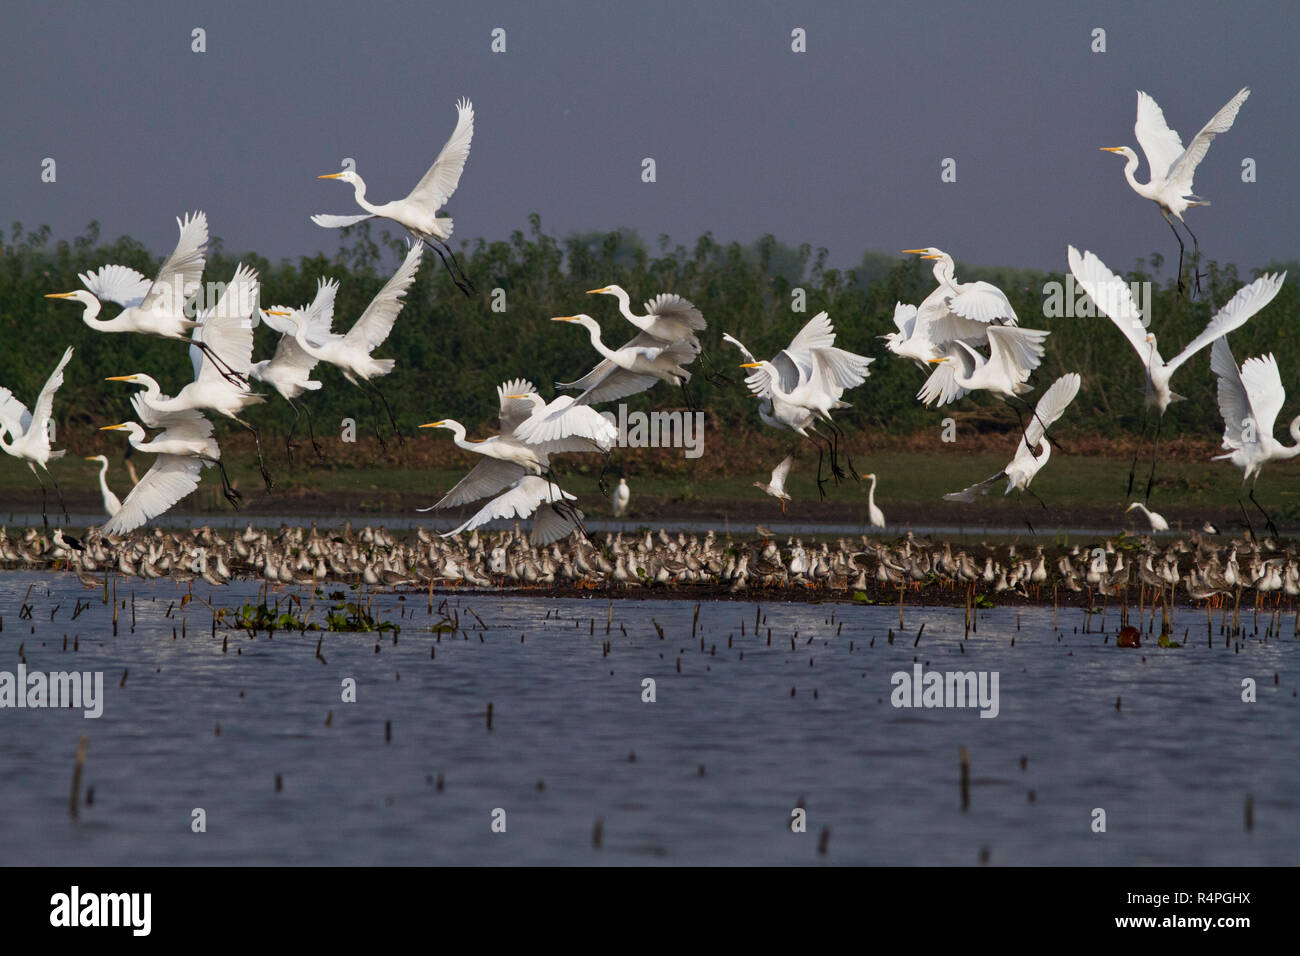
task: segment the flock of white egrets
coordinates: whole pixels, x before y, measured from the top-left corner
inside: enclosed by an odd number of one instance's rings
[[[312,216],[321,227],[345,227],[375,216],[404,226],[412,240],[402,264],[346,333],[332,331],[337,281],[322,278],[311,304],[260,309],[260,319],[281,336],[271,358],[253,362],[253,318],[259,307],[259,276],[241,264],[216,301],[201,304],[208,226],[202,211],[183,218],[176,247],[153,278],[113,263],[80,276],[85,289],[48,296],[81,303],[83,322],[99,332],[135,332],[189,343],[195,377],[171,397],[152,376],[138,372],[109,378],[142,387],[131,399],[138,420],[103,427],[124,432],[133,448],[157,456],[148,472],[120,502],[100,475],[108,518],[101,533],[118,535],[143,525],[195,490],[205,466],[219,469],[224,496],[237,508],[240,498],[225,472],[210,416],[225,417],[254,433],[263,480],[271,490],[257,428],[243,417],[245,409],[266,399],[249,384],[260,380],[305,414],[316,446],[306,394],[323,386],[310,376],[319,362],[336,366],[347,380],[381,401],[396,432],[391,406],[373,381],[392,371],[394,359],[372,357],[392,330],[427,245],[437,253],[457,286],[468,296],[475,290],[449,245],[454,221],[438,214],[458,186],[470,149],[475,117],[470,102],[460,100],[456,128],[425,176],[404,199],[377,205],[366,200],[366,184],[353,169],[320,177],[350,183],[363,214]],[[660,293],[635,314],[626,290],[613,284],[590,291],[617,297],[620,312],[639,332],[617,350],[603,343],[600,323],[586,314],[553,319],[582,326],[601,360],[589,373],[562,386],[578,392],[547,401],[522,377],[498,386],[499,433],[471,441],[463,424],[447,419],[420,427],[449,429],[456,445],[483,459],[429,511],[491,499],[451,535],[495,519],[533,517],[532,541],[547,544],[582,527],[582,514],[558,485],[551,458],[564,453],[611,452],[618,430],[592,406],[648,390],[661,381],[680,389],[689,407],[690,364],[703,353],[698,334],[707,328],[700,310],[676,293]],[[1043,358],[1048,331],[1022,327],[1005,293],[988,282],[958,282],[952,257],[936,247],[904,250],[934,262],[935,289],[918,305],[897,304],[894,332],[883,336],[891,353],[913,360],[929,374],[916,397],[928,406],[950,404],[980,389],[1011,403],[1021,421],[1020,441],[1003,472],[945,498],[970,502],[1005,477],[1008,491],[1024,492],[1051,455],[1050,427],[1062,416],[1082,386],[1078,373],[1063,374],[1031,408],[1022,397]],[[1169,380],[1188,359],[1211,343],[1227,457],[1251,480],[1266,462],[1300,454],[1300,416],[1291,423],[1292,447],[1283,446],[1271,434],[1286,395],[1272,354],[1236,364],[1225,337],[1273,300],[1286,275],[1266,275],[1243,287],[1179,354],[1165,362],[1128,286],[1094,254],[1069,247],[1066,260],[1075,280],[1134,347],[1144,368],[1146,406],[1158,412],[1153,446],[1158,449],[1160,417],[1174,400]],[[849,407],[842,395],[866,382],[873,359],[836,347],[832,321],[821,311],[771,360],[759,360],[729,333],[721,337],[739,349],[762,423],[809,440],[818,447],[818,491],[826,453],[834,480],[857,475],[833,412]],[[1127,157],[1125,176],[1136,193],[1155,202],[1180,241],[1179,288],[1184,244],[1174,224],[1189,207],[1206,204],[1192,192],[1193,175],[1215,136],[1228,130],[1250,91],[1244,88],[1184,147],[1152,97],[1139,91],[1135,132],[1151,171],[1147,184],[1133,178],[1139,159],[1130,147],[1106,147]],[[68,347],[31,410],[0,387],[0,449],[28,463],[46,493],[41,473],[64,452],[50,445],[53,403],[74,350]],[[785,504],[793,453],[780,462],[760,488]],[[870,474],[870,523],[886,524],[874,498],[876,475]],[[628,484],[621,480],[613,500],[617,515],[627,510]],[[124,307],[114,318],[99,318],[104,300]],[[1164,520],[1143,507],[1155,529]]]

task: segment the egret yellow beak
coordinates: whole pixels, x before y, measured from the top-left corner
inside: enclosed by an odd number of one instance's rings
[[[43,297],[58,299],[67,299],[72,298],[77,294],[74,292],[68,292],[66,293],[61,293],[47,294]]]
[[[88,456],[83,460],[92,461],[96,461],[98,460],[97,456]]]
[[[761,367],[761,363],[754,362],[752,363],[743,363],[738,367],[745,368],[757,368]]]
[[[334,174],[326,174],[318,176],[319,179],[338,179],[342,178],[343,173],[336,173]]]
[[[921,255],[921,259],[931,260],[940,259],[942,256],[931,254]]]
[[[1100,150],[1105,151],[1116,153],[1120,153],[1124,151],[1124,147],[1101,147]]]
[[[561,317],[552,317],[551,321],[555,321],[572,322],[577,321],[577,317],[573,316],[565,316]]]
[[[98,430],[118,430],[126,428],[126,422],[107,426],[102,427]]]
[[[509,400],[519,400],[529,398],[531,393],[525,393],[521,394],[507,395],[503,397]]]
[[[902,254],[915,254],[922,255],[928,253],[928,248],[919,248],[915,249],[908,249],[902,250]]]
[[[293,314],[292,312],[276,310],[262,310],[264,314],[281,316],[290,316]]]
[[[439,421],[423,424],[417,427],[424,428],[430,428],[439,427],[445,424],[445,420],[439,420]]]
[[[947,360],[939,357],[939,359],[931,359],[927,360],[928,363],[933,364],[941,364]]]
[[[134,382],[136,378],[133,374],[128,376],[123,376],[109,377],[104,380],[111,381]]]
[[[597,288],[599,289],[588,290],[586,294],[602,294],[608,292],[608,287]]]

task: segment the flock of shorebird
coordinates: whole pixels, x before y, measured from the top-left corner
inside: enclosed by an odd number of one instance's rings
[[[1162,544],[1147,536],[1059,549],[1053,556],[1041,545],[1023,551],[1013,544],[960,547],[907,533],[892,543],[863,536],[814,543],[791,537],[781,546],[765,528],[757,538],[739,539],[667,533],[607,534],[598,542],[578,535],[540,548],[518,528],[447,540],[420,529],[405,538],[375,527],[322,530],[286,526],[274,533],[251,527],[225,534],[206,526],[179,535],[156,529],[113,538],[93,533],[76,548],[56,529],[50,538],[31,529],[12,537],[0,527],[0,564],[17,569],[65,568],[76,573],[87,587],[104,587],[109,574],[221,586],[238,576],[280,585],[323,586],[329,582],[392,588],[704,588],[719,592],[799,589],[867,593],[965,589],[969,592],[1040,599],[1044,586],[1104,597],[1126,595],[1130,587],[1172,599],[1180,587],[1188,600],[1205,601],[1250,590],[1259,598],[1300,596],[1300,565],[1295,544],[1282,548],[1272,539],[1224,540],[1195,532]]]

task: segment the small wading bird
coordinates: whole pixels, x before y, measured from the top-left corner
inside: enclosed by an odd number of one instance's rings
[[[785,483],[794,461],[793,455],[788,455],[772,470],[769,482],[765,484],[760,481],[753,482],[753,486],[780,500],[782,513],[786,514],[786,501],[791,500],[791,496],[785,491]]]
[[[456,105],[458,116],[456,127],[435,161],[406,198],[376,205],[365,200],[366,184],[354,170],[319,176],[323,179],[336,179],[352,185],[357,204],[367,211],[363,214],[347,216],[319,214],[310,217],[317,225],[329,228],[350,226],[374,216],[390,219],[407,229],[418,242],[427,243],[439,256],[452,280],[467,297],[475,289],[447,242],[453,232],[453,218],[436,216],[457,189],[469,152],[474,129],[474,112],[470,101],[462,98]]]
[[[101,430],[125,431],[132,448],[158,456],[152,466],[123,502],[121,507],[101,529],[103,534],[119,534],[132,530],[166,511],[197,487],[202,467],[216,466],[221,474],[223,495],[237,509],[240,497],[231,484],[222,462],[212,423],[197,410],[189,409],[161,412],[152,407],[145,399],[144,393],[136,393],[131,400],[140,422],[130,421],[102,427]],[[162,429],[152,440],[146,440],[146,432],[140,421],[152,429]]]
[[[149,375],[141,373],[110,377],[108,381],[120,381],[144,386],[143,403],[161,414],[189,409],[214,412],[241,425],[254,436],[259,468],[267,490],[272,490],[273,483],[263,460],[259,429],[239,416],[245,408],[265,401],[265,397],[224,376],[208,355],[220,352],[222,364],[245,381],[251,367],[253,329],[250,318],[256,307],[259,288],[257,273],[242,263],[214,306],[203,313],[195,333],[207,347],[192,352],[195,362],[195,378],[170,399],[163,395],[159,383]]]
[[[1142,502],[1133,502],[1126,509],[1126,513],[1135,509],[1141,511],[1147,519],[1150,525],[1151,531],[1169,531],[1169,525],[1166,519],[1160,514],[1150,510]]]
[[[31,411],[6,388],[0,386],[0,450],[27,463],[42,489],[42,522],[48,530],[47,503],[47,490],[38,470],[45,471],[55,488],[66,522],[70,521],[58,484],[48,470],[48,461],[65,456],[65,450],[52,450],[50,434],[54,395],[63,384],[65,367],[73,355],[73,348],[68,346],[57,366],[45,383]]]
[[[1273,433],[1277,418],[1287,398],[1278,365],[1273,355],[1249,358],[1238,368],[1225,338],[1218,338],[1211,347],[1211,368],[1218,380],[1218,405],[1225,424],[1222,448],[1229,449],[1228,454],[1216,456],[1215,460],[1227,460],[1243,471],[1243,486],[1250,481],[1249,498],[1264,517],[1267,525],[1274,535],[1278,534],[1276,525],[1255,498],[1254,487],[1263,465],[1270,461],[1283,461],[1300,455],[1300,415],[1291,420],[1289,431],[1293,444],[1288,447],[1274,438]]]
[[[390,374],[396,363],[394,359],[375,359],[369,354],[386,340],[404,304],[403,298],[414,279],[420,264],[423,245],[414,242],[402,263],[346,334],[339,335],[329,331],[329,324],[318,317],[280,310],[276,314],[284,318],[286,326],[292,329],[294,342],[308,357],[337,367],[346,379],[371,397],[378,396],[387,414],[394,433],[403,441],[389,403],[372,379]],[[377,432],[383,445],[382,432]]]
[[[104,509],[108,517],[115,515],[121,508],[121,500],[112,491],[107,484],[106,475],[110,463],[106,455],[88,456],[85,460],[100,463],[99,482]]]
[[[993,484],[1004,478],[1008,479],[1004,495],[1016,490],[1019,498],[1026,492],[1033,496],[1046,511],[1046,505],[1028,486],[1050,458],[1052,446],[1046,434],[1051,425],[1059,419],[1078,393],[1081,382],[1079,373],[1067,373],[1046,390],[1040,398],[1028,426],[1023,432],[1014,457],[1003,471],[961,491],[943,495],[944,499],[969,503],[974,501],[977,495],[986,495]],[[1025,521],[1031,532],[1035,530],[1025,514]],[[1041,451],[1035,451],[1041,444]]]
[[[578,324],[587,330],[592,346],[604,359],[589,372],[575,382],[557,383],[557,387],[582,390],[573,401],[584,405],[612,401],[645,391],[659,381],[680,387],[687,407],[694,410],[694,404],[686,388],[692,374],[684,368],[698,355],[699,348],[686,340],[668,344],[647,332],[642,332],[617,350],[609,348],[601,341],[601,327],[591,316],[580,315],[553,317],[552,321]]]
[[[246,384],[245,378],[226,366],[207,344],[191,339],[190,332],[200,324],[184,315],[187,301],[200,291],[209,231],[204,212],[197,212],[177,221],[180,231],[178,243],[153,280],[126,266],[108,265],[79,277],[88,290],[49,294],[44,297],[75,301],[83,305],[82,321],[89,327],[101,332],[136,332],[189,343],[202,349],[232,384]],[[99,319],[103,299],[125,306],[113,319]]]
[[[1170,216],[1179,219],[1193,240],[1195,253],[1199,251],[1198,241],[1185,222],[1183,212],[1190,207],[1208,205],[1208,201],[1193,194],[1193,177],[1215,136],[1230,129],[1240,108],[1250,94],[1249,88],[1242,88],[1197,134],[1185,149],[1177,132],[1169,128],[1161,109],[1154,99],[1145,92],[1138,91],[1137,116],[1134,132],[1147,160],[1149,176],[1147,183],[1138,183],[1134,174],[1139,164],[1137,153],[1131,147],[1100,147],[1104,151],[1122,155],[1127,159],[1124,174],[1131,188],[1139,195],[1156,203],[1175,236],[1180,248],[1177,283],[1179,290],[1183,291],[1182,268],[1185,246]],[[1194,272],[1194,283],[1199,292],[1199,270]]]
[[[320,390],[322,383],[310,377],[319,360],[305,352],[294,337],[296,325],[305,322],[307,339],[321,341],[328,337],[338,285],[336,280],[319,279],[316,297],[308,306],[298,310],[277,304],[263,311],[263,322],[280,336],[272,359],[252,363],[249,370],[252,378],[270,384],[286,401],[295,413],[294,426],[286,437],[286,449],[292,462],[293,436],[300,418],[305,412],[312,447],[322,461],[324,456],[314,436],[314,426],[309,406],[304,401],[301,412],[295,400],[308,391]],[[287,317],[294,317],[294,322],[285,321]]]
[[[1075,279],[1097,306],[1122,332],[1136,351],[1145,369],[1144,396],[1144,417],[1153,406],[1158,411],[1152,449],[1152,462],[1144,499],[1149,500],[1154,478],[1162,418],[1169,405],[1184,398],[1171,390],[1171,375],[1201,349],[1245,324],[1252,316],[1269,304],[1282,287],[1286,273],[1263,276],[1238,291],[1183,350],[1167,362],[1159,354],[1155,335],[1149,332],[1127,284],[1110,271],[1096,255],[1090,252],[1081,253],[1071,245],[1067,251],[1068,262]],[[1130,472],[1128,490],[1131,494],[1136,461],[1136,452]]]

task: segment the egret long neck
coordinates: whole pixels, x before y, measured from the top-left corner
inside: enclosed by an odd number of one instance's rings
[[[617,354],[602,343],[601,339],[601,334],[599,326],[593,321],[582,323],[588,332],[592,347],[605,358],[613,360]]]

